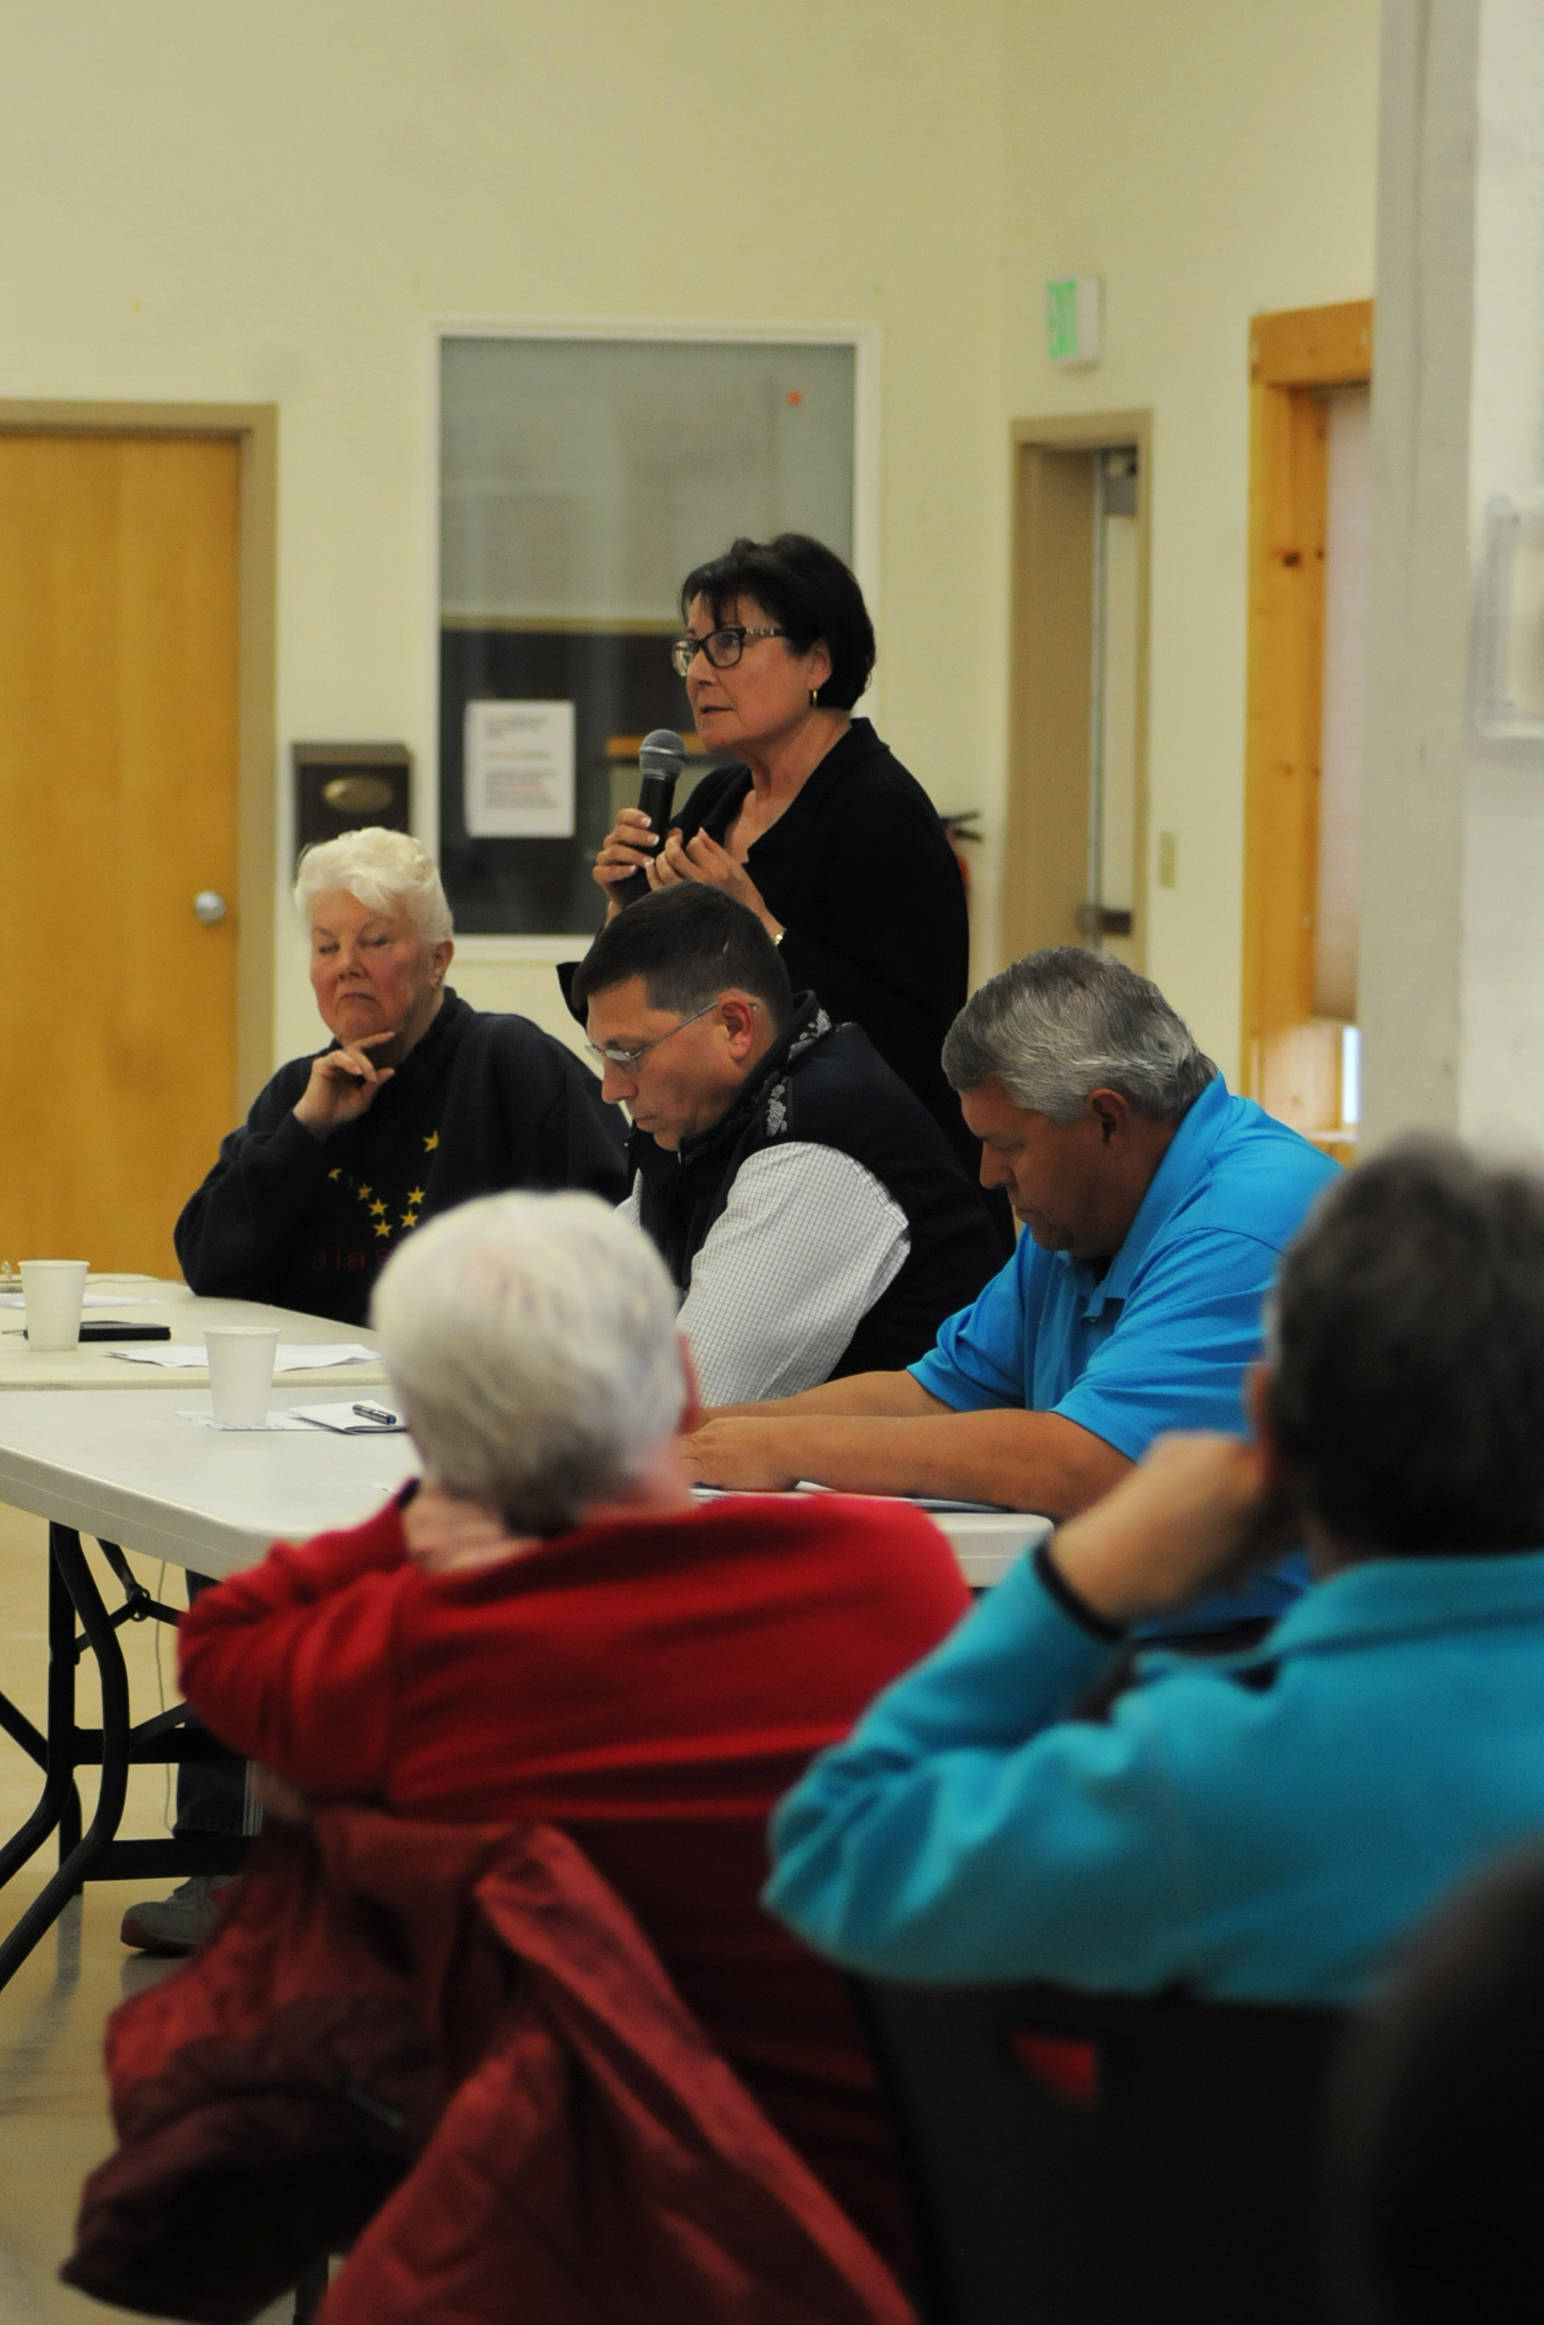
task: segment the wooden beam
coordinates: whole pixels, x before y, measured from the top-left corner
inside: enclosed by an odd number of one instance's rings
[[[1252,390],[1253,463],[1246,815],[1251,969],[1249,996],[1252,1037],[1301,1020],[1312,1012],[1322,674],[1327,415],[1319,397],[1258,386]]]
[[[1329,306],[1256,315],[1250,325],[1250,381],[1280,387],[1323,387],[1366,383],[1371,378],[1373,358],[1373,301],[1363,300]]]

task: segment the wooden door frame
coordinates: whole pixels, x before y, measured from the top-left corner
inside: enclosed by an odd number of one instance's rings
[[[235,440],[240,453],[236,958],[236,1090],[242,1109],[272,1072],[274,1001],[274,886],[277,842],[276,721],[277,409],[273,404],[156,404],[0,399],[0,433],[119,434]]]
[[[1007,959],[1051,943],[1086,941],[1064,909],[1066,893],[1083,894],[1086,875],[1089,712],[1065,686],[1065,672],[1089,670],[1092,608],[1092,464],[1066,458],[1134,445],[1138,453],[1137,525],[1138,583],[1131,958],[1140,969],[1145,963],[1147,938],[1148,732],[1151,476],[1153,421],[1150,409],[1020,418],[1010,426],[1011,585],[1009,770],[1001,938]],[[1075,784],[1085,807],[1081,827],[1046,805]]]
[[[1314,923],[1317,901],[1327,486],[1327,415],[1322,390],[1369,384],[1373,366],[1373,303],[1363,300],[1254,316],[1249,339],[1251,420],[1245,810],[1242,1087],[1274,1111],[1337,1150],[1349,1143],[1341,1123],[1340,1026],[1314,1014]]]

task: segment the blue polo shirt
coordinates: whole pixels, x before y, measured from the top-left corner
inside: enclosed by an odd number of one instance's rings
[[[1119,1251],[1106,1270],[1039,1247],[1028,1234],[973,1304],[944,1322],[934,1348],[909,1369],[930,1394],[956,1411],[1009,1407],[1062,1414],[1136,1461],[1160,1433],[1181,1428],[1244,1432],[1243,1374],[1261,1353],[1263,1300],[1284,1249],[1337,1165],[1250,1100],[1232,1096],[1218,1074],[1182,1118]],[[1301,1586],[1274,1573],[1232,1600],[1208,1602],[1206,1624],[1279,1611]]]

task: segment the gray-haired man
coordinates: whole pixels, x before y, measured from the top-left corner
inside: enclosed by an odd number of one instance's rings
[[[1014,1255],[972,1304],[945,1322],[933,1349],[905,1371],[854,1376],[788,1399],[711,1418],[689,1446],[702,1482],[770,1489],[804,1477],[847,1490],[968,1497],[1065,1516],[1110,1489],[1161,1432],[1181,1428],[1243,1429],[1242,1375],[1260,1351],[1262,1302],[1281,1252],[1335,1166],[1297,1134],[1233,1094],[1155,986],[1109,956],[1067,947],[1027,955],[977,992],[953,1024],[943,1064],[982,1149],[982,1183],[1006,1188],[1025,1230]],[[1269,1613],[1280,1602],[1271,1583],[1240,1613]]]

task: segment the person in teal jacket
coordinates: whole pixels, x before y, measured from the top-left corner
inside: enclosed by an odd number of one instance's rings
[[[1263,1369],[1254,1376],[1255,1437],[1169,1437],[1112,1493],[1010,1574],[929,1658],[880,1696],[847,1742],[826,1753],[775,1813],[769,1907],[816,1948],[866,1972],[929,1983],[1047,1979],[1091,1989],[1151,1991],[1175,1984],[1215,1997],[1344,2003],[1373,1985],[1394,1943],[1451,1886],[1544,1827],[1544,1178],[1424,1140],[1399,1143],[1328,1190],[1283,1262]],[[1268,1554],[1289,1525],[1306,1539],[1315,1584],[1251,1652],[1212,1662],[1148,1655],[1104,1722],[1076,1715],[1136,1624],[1177,1611]]]

